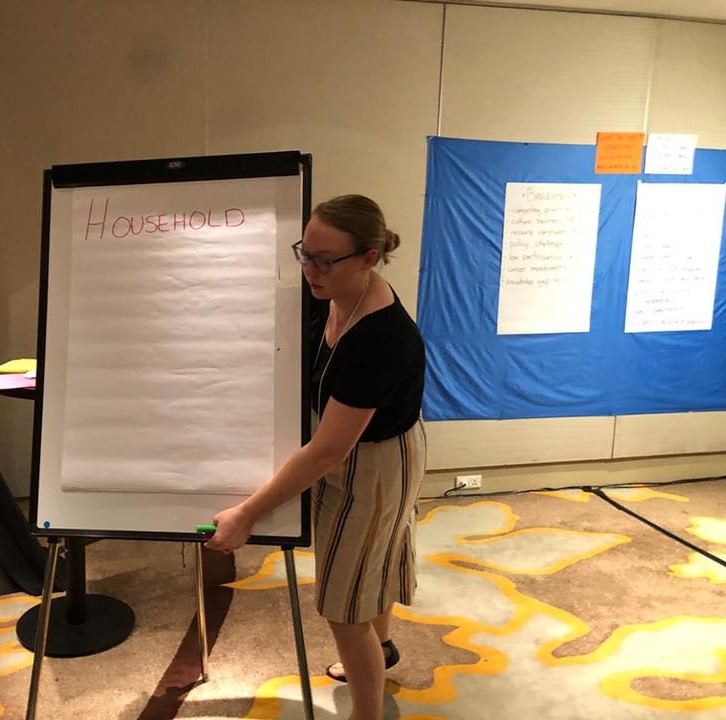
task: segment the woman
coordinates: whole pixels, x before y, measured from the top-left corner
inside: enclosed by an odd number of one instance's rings
[[[229,553],[245,543],[255,522],[267,512],[316,483],[312,512],[315,534],[317,609],[331,627],[342,663],[329,666],[328,675],[349,683],[353,704],[352,720],[381,720],[383,711],[384,670],[398,661],[398,651],[388,635],[394,601],[410,605],[415,587],[414,550],[415,507],[425,467],[425,438],[419,417],[424,378],[424,347],[419,332],[391,287],[374,269],[399,245],[398,235],[387,229],[379,206],[365,196],[345,195],[317,205],[301,239],[293,248],[320,311],[313,349],[312,405],[319,422],[310,442],[294,453],[280,470],[247,500],[216,515],[217,530],[206,546]]]

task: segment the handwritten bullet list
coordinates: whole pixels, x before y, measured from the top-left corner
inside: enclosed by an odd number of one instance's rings
[[[600,200],[600,184],[530,183],[508,183],[506,188],[498,319],[498,334],[522,334],[556,332],[586,332],[589,328],[589,313]]]
[[[625,332],[649,332],[710,329],[713,323],[713,310],[725,197],[724,186],[711,184],[640,183],[638,187],[625,320]]]

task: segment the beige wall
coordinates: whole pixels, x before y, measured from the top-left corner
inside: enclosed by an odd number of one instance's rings
[[[726,21],[726,6],[722,0],[553,0],[457,0],[458,4],[467,4],[485,6],[501,6],[562,11],[569,10],[584,13],[613,14],[632,16],[656,17],[685,20],[696,20],[717,23]],[[407,0],[414,2],[431,2],[440,3],[445,0]]]
[[[397,258],[385,271],[412,313],[415,309],[425,174],[426,136],[432,134],[512,141],[592,142],[597,129],[698,132],[702,146],[726,148],[726,26],[697,23],[383,0],[123,0],[25,0],[21,3],[0,3],[0,216],[4,219],[0,247],[0,359],[35,355],[41,172],[51,164],[291,149],[312,153],[314,200],[342,192],[363,192],[378,199],[404,240]],[[628,462],[629,471],[666,478],[716,474],[726,446],[722,413],[712,413],[692,422],[679,415],[430,424],[433,492],[458,468],[481,468],[505,487],[537,486],[538,480],[570,484],[574,467],[592,477],[612,477],[616,462]],[[31,412],[30,402],[0,397],[0,468],[17,495],[28,495]]]

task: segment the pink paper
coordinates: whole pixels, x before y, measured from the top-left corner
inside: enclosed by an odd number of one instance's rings
[[[36,383],[35,379],[26,378],[24,373],[18,374],[13,373],[11,374],[0,374],[0,390],[35,388]]]

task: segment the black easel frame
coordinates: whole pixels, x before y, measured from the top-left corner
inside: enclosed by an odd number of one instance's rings
[[[30,518],[33,534],[48,537],[49,551],[41,605],[25,614],[18,623],[18,635],[23,635],[22,643],[35,651],[26,720],[34,720],[43,657],[47,654],[73,657],[102,651],[124,641],[134,627],[134,613],[126,604],[112,598],[86,595],[85,544],[88,539],[136,539],[164,541],[190,541],[196,544],[196,573],[202,680],[208,678],[206,626],[200,535],[195,533],[162,533],[46,528],[38,526],[38,507],[48,293],[51,195],[53,187],[80,187],[302,175],[302,227],[310,218],[312,157],[296,152],[259,154],[198,157],[60,166],[45,171],[43,185],[43,211],[37,358],[38,367],[35,403]],[[310,510],[310,491],[301,496],[301,531],[299,537],[250,536],[249,544],[280,545],[284,552],[306,720],[314,718],[294,564],[293,547],[309,546],[311,541]],[[301,441],[306,444],[311,435],[309,386],[310,354],[306,331],[310,322],[310,291],[303,286],[302,308],[301,387]],[[55,601],[51,598],[60,538],[66,538],[69,554],[67,596]],[[102,647],[89,646],[88,636],[103,637]]]
[[[158,532],[109,530],[101,528],[47,528],[38,525],[38,505],[40,474],[40,460],[45,378],[46,338],[48,327],[48,296],[52,188],[76,188],[121,185],[135,185],[250,178],[300,176],[302,189],[302,227],[306,225],[311,213],[312,156],[294,151],[281,152],[193,157],[55,166],[44,172],[37,356],[37,371],[31,471],[31,492],[29,517],[33,533],[40,536],[97,539],[131,539],[194,542],[200,538],[195,532]],[[301,442],[306,443],[311,436],[310,401],[310,350],[305,331],[309,328],[311,298],[309,289],[303,283],[301,319],[303,331],[301,350]],[[305,547],[311,544],[310,491],[301,494],[300,521],[301,530],[299,536],[252,535],[247,544]]]

